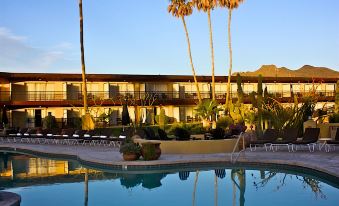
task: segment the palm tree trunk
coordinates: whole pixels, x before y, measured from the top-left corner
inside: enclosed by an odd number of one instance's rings
[[[202,100],[199,87],[197,80],[194,66],[192,57],[190,45],[190,41],[188,32],[186,24],[184,17],[183,15],[181,18],[183,23],[186,35],[188,47],[188,50],[190,61],[191,66],[194,80],[197,92],[199,102],[203,101]]]
[[[212,68],[211,68],[212,70],[212,99],[215,100],[215,70],[214,59],[214,55],[213,38],[213,32],[211,20],[211,10],[209,9],[207,13],[208,15],[208,20],[210,36],[210,40],[211,56],[211,60],[212,66],[211,64]]]
[[[86,114],[88,111],[87,94],[86,76],[85,65],[84,51],[83,36],[83,19],[82,4],[82,0],[79,0],[79,6],[80,24],[80,38],[81,56],[82,74],[82,89],[84,108]]]
[[[85,179],[84,177],[85,181],[84,180],[85,184],[85,189],[84,193],[85,191],[84,197],[85,197],[84,201],[84,205],[87,206],[88,204],[88,169],[85,169]]]
[[[195,206],[196,195],[196,191],[199,174],[199,171],[196,171],[195,179],[194,183],[193,198],[192,202],[192,206]]]
[[[229,102],[231,98],[230,95],[231,85],[230,80],[231,82],[232,66],[232,54],[231,37],[231,25],[232,9],[229,9],[228,22],[228,40],[229,54],[230,62],[228,76],[227,90],[226,101],[226,110],[228,113],[229,107]]]
[[[215,200],[214,205],[217,206],[218,204],[218,180],[216,175],[215,173],[214,180],[214,192],[215,190],[214,198]]]

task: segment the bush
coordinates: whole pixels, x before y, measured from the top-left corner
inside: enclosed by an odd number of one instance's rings
[[[201,123],[195,124],[176,123],[175,123],[168,129],[168,133],[172,135],[175,135],[175,129],[177,128],[181,128],[190,131],[191,134],[202,134],[206,132],[206,131],[203,127]]]
[[[126,143],[121,146],[119,151],[121,152],[119,153],[128,154],[141,154],[141,149],[139,145],[134,143]]]
[[[335,113],[331,115],[329,117],[329,123],[339,123],[339,113]]]
[[[51,129],[58,128],[57,121],[56,123],[56,118],[54,116],[53,117],[49,111],[48,116],[46,116],[43,120],[43,128],[47,129]]]
[[[181,128],[177,127],[176,129],[175,127],[174,134],[179,140],[186,140],[190,139],[190,135],[191,135],[189,131],[183,128]]]
[[[215,139],[223,139],[225,135],[225,130],[222,128],[218,127],[215,129],[211,130],[211,132],[210,132],[214,140]]]
[[[220,127],[225,129],[226,128],[230,125],[233,124],[233,119],[229,116],[223,116],[219,118],[218,117],[217,123],[217,127]]]

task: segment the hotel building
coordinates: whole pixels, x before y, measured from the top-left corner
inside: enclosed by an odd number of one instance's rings
[[[154,114],[159,114],[160,108],[164,108],[166,115],[172,117],[172,121],[191,122],[197,118],[194,109],[198,101],[193,76],[173,75],[132,75],[110,74],[87,74],[87,82],[88,98],[91,113],[97,121],[98,126],[112,126],[121,124],[122,105],[127,99],[129,113],[132,120],[143,121],[150,121],[146,119],[140,120],[140,111],[145,118],[151,109]],[[5,106],[9,119],[9,125],[15,127],[41,127],[43,118],[50,112],[57,120],[61,127],[72,126],[72,119],[80,117],[83,113],[82,86],[81,74],[8,73],[0,72],[0,103],[1,109]],[[318,107],[326,107],[330,108],[334,106],[336,84],[337,78],[318,79],[295,77],[263,77],[263,87],[281,102],[293,102],[292,93],[301,97],[314,90],[318,97]],[[216,99],[221,103],[225,103],[227,76],[216,76]],[[245,77],[241,78],[245,96],[245,103],[249,103],[248,94],[257,90],[257,77]],[[198,76],[199,87],[203,98],[211,98],[211,76]],[[231,85],[232,98],[236,98],[237,85],[235,76],[231,76]],[[100,118],[106,115],[106,119]]]

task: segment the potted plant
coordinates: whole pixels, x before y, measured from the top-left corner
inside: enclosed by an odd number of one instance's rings
[[[138,160],[140,157],[141,153],[141,149],[139,145],[135,143],[131,142],[130,142],[123,144],[120,148],[120,153],[124,154],[123,155],[123,159],[126,161],[131,161]]]
[[[145,142],[147,143],[142,143],[141,152],[142,155],[144,160],[148,161],[151,160],[156,160],[161,156],[161,152],[160,143],[150,142]]]

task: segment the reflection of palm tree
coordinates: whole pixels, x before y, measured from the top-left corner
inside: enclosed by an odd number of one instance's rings
[[[193,11],[192,8],[192,3],[186,0],[170,0],[170,4],[168,7],[168,12],[172,14],[174,17],[181,18],[185,30],[188,47],[188,52],[191,66],[194,80],[196,88],[199,101],[200,102],[202,100],[198,83],[196,76],[195,70],[193,62],[190,44],[189,34],[187,28],[185,18],[185,16],[187,16],[191,15]]]
[[[229,106],[230,94],[231,85],[230,83],[232,71],[232,55],[231,36],[231,24],[232,10],[238,8],[238,6],[245,0],[218,0],[218,2],[221,7],[228,8],[229,15],[228,18],[228,40],[229,54],[230,62],[228,74],[227,92],[226,97],[226,108],[228,111]]]
[[[246,180],[246,170],[242,169],[236,169],[238,170],[233,169],[231,172],[231,178],[236,187],[239,189],[240,193],[239,202],[240,206],[244,206],[245,204],[245,198]],[[236,182],[235,177],[236,175],[238,178],[239,184]]]
[[[85,172],[85,178],[84,176],[85,182],[85,194],[84,205],[87,206],[88,204],[88,170],[86,167]]]
[[[218,179],[216,174],[215,173],[214,180],[214,192],[215,190],[214,199],[215,200],[214,205],[217,206],[218,204]]]
[[[193,197],[193,201],[192,206],[195,206],[196,192],[197,185],[199,173],[199,171],[196,171],[194,184]]]

